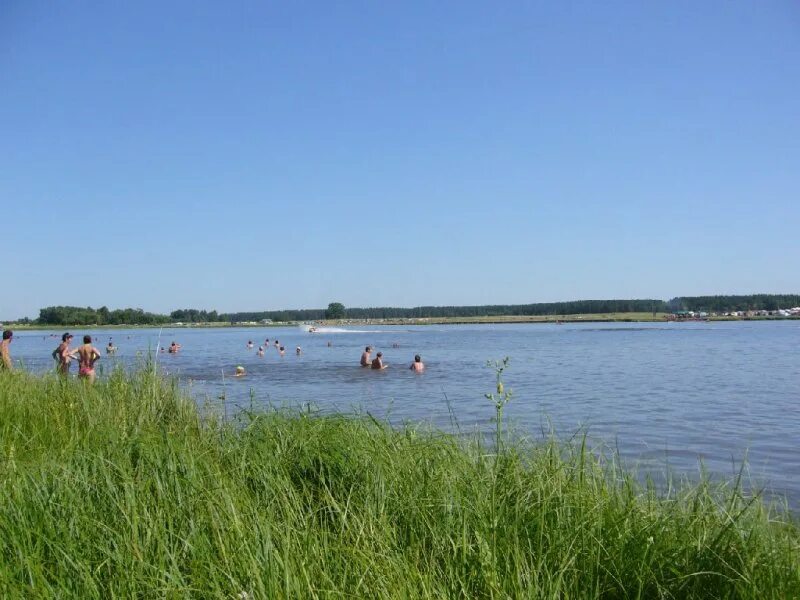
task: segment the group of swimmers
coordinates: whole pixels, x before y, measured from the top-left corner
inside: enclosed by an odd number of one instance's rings
[[[371,369],[381,370],[386,368],[390,365],[384,363],[382,351],[376,354],[376,358],[371,359],[372,346],[366,346],[365,351],[361,354],[360,365],[363,367],[371,367]],[[417,354],[409,368],[411,370],[418,372],[424,371],[425,367],[419,354]]]
[[[383,356],[382,352],[378,352],[373,360],[371,357],[372,347],[367,345],[361,356],[360,363],[361,367],[369,367],[376,370],[382,370],[388,368],[389,365],[383,361]],[[419,373],[425,371],[425,366],[421,359],[420,355],[416,354],[413,361],[410,366],[409,369]],[[237,366],[233,375],[235,377],[243,377],[246,373],[244,366]],[[275,340],[275,347],[278,348],[281,356],[285,355],[285,349],[280,344],[278,340]],[[248,340],[246,347],[251,350],[254,346],[252,340]],[[259,346],[257,354],[263,356],[264,346]],[[296,353],[299,357],[302,351],[300,346],[297,346]],[[269,338],[264,342],[269,347]],[[328,347],[333,345],[329,342]]]
[[[256,353],[258,357],[263,357],[265,352],[265,345],[267,348],[271,346],[268,337],[265,341],[264,345],[260,345]],[[285,347],[281,345],[278,339],[274,339],[274,346],[278,351],[280,356],[285,356]],[[252,340],[248,340],[246,347],[251,350],[254,346]],[[300,346],[296,346],[296,355],[299,356],[302,354],[302,350]]]
[[[159,352],[162,353],[176,354],[180,351],[182,347],[178,342],[172,341],[170,345],[166,347],[161,346]]]
[[[95,364],[100,357],[100,353],[92,344],[92,337],[88,335],[83,336],[83,345],[73,350],[70,346],[73,335],[65,332],[62,336],[62,341],[52,353],[52,357],[57,363],[57,372],[63,376],[68,376],[72,360],[78,360],[79,364],[78,376],[93,383],[96,377]],[[2,344],[0,344],[0,369],[12,370],[12,363],[10,352],[10,344],[13,338],[13,331],[5,330],[2,335]],[[360,366],[380,370],[387,368],[388,364],[383,362],[383,352],[377,352],[375,359],[371,358],[372,346],[367,346],[361,356]],[[418,353],[409,368],[416,372],[424,372],[425,366]],[[181,350],[181,345],[173,341],[166,351],[173,355]],[[118,350],[110,340],[105,350],[107,354],[112,355]],[[281,356],[285,356],[285,349],[276,338],[273,345],[278,350]],[[245,375],[245,368],[237,365],[234,376],[240,377]],[[257,356],[264,356],[264,346],[259,346]],[[302,353],[301,346],[296,346],[296,353],[299,357]],[[251,339],[247,343],[247,348],[252,349],[254,345]],[[269,339],[265,339],[265,346],[269,347]],[[161,353],[166,350],[162,346]]]

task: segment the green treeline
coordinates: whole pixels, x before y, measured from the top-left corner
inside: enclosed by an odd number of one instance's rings
[[[665,312],[666,304],[663,300],[645,299],[631,300],[587,300],[564,302],[515,305],[447,306],[425,306],[410,308],[391,307],[347,308],[344,317],[352,319],[425,318],[457,317],[498,316],[520,315],[527,316],[581,314],[596,314],[618,312]],[[326,309],[297,309],[290,310],[255,312],[239,312],[220,315],[220,319],[233,322],[242,321],[257,321],[270,318],[274,321],[301,320],[317,320],[326,318]]]
[[[756,295],[731,295],[684,297],[677,297],[669,301],[668,306],[670,311],[682,310],[714,312],[746,311],[751,310],[771,310],[786,309],[800,306],[800,295],[754,294]]]
[[[390,307],[344,308],[344,318],[358,319],[529,316],[541,316],[638,312],[643,313],[669,312],[683,310],[718,312],[785,309],[800,306],[800,295],[755,294],[684,297],[677,297],[670,300],[642,299],[583,300],[577,301],[507,305],[453,306],[423,306],[411,308]],[[294,309],[225,313],[187,308],[173,311],[168,315],[155,314],[132,308],[110,310],[104,306],[97,309],[89,307],[55,306],[41,309],[36,324],[48,325],[154,325],[178,322],[189,323],[214,322],[244,322],[268,319],[276,322],[321,320],[329,316],[331,309]],[[340,307],[337,302],[330,306]]]
[[[265,319],[270,319],[277,322],[321,320],[325,318],[325,309],[286,309],[288,310],[271,311],[249,312],[224,313],[220,315],[221,320],[232,322],[255,321],[259,321]]]
[[[671,312],[678,310],[721,312],[752,310],[773,310],[800,306],[800,295],[782,295],[758,294],[754,295],[732,295],[685,297],[676,297],[667,302],[655,299],[631,299],[585,300],[561,302],[505,305],[455,306],[423,306],[411,308],[389,307],[349,308],[345,309],[345,318],[356,319],[429,318],[456,317],[541,316],[638,312],[646,313]],[[278,322],[320,320],[326,318],[326,309],[295,309],[289,310],[254,312],[241,312],[220,314],[220,320],[233,322],[269,319]]]
[[[347,316],[351,318],[440,317],[449,317],[508,316],[512,315],[535,316],[578,314],[594,314],[620,312],[663,312],[665,308],[665,301],[649,299],[635,299],[633,300],[588,300],[564,302],[511,305],[451,306],[428,306],[413,308],[355,308],[347,309]]]
[[[52,306],[40,309],[39,319],[35,320],[37,324],[56,325],[153,325],[170,323],[172,319],[168,316],[146,312],[141,309],[130,308],[111,310],[104,306],[97,309],[91,307],[57,306]]]
[[[172,322],[187,322],[191,323],[202,322],[216,322],[221,320],[216,310],[211,311],[192,309],[180,309],[171,312],[170,315]]]

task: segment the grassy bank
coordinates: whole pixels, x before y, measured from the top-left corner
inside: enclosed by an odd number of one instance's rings
[[[798,528],[757,501],[749,503],[733,490],[721,497],[705,483],[661,497],[636,485],[633,479],[576,448],[548,444],[507,446],[499,459],[488,448],[444,434],[412,429],[394,430],[368,419],[300,415],[280,412],[248,416],[235,425],[202,420],[197,409],[171,385],[149,374],[115,375],[92,389],[79,383],[0,372],[0,595],[5,598],[59,597],[64,598],[159,597],[174,598],[439,597],[799,598]]]

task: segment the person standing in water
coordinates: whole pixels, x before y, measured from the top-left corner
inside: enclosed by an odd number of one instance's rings
[[[72,358],[79,358],[79,369],[78,374],[79,378],[88,379],[90,385],[94,383],[96,376],[94,364],[100,359],[100,354],[95,347],[92,346],[92,337],[86,334],[83,338],[83,345],[71,354]]]
[[[371,350],[372,350],[371,346],[366,346],[365,351],[361,354],[360,364],[362,367],[366,367],[370,366],[371,362]]]
[[[71,360],[71,354],[70,343],[73,338],[71,334],[65,332],[62,336],[62,341],[57,348],[53,351],[52,356],[57,362],[56,368],[59,375],[61,375],[65,377],[69,375]]]
[[[414,358],[414,362],[411,364],[410,369],[418,373],[424,371],[425,367],[424,363],[421,361],[421,357],[417,354]]]
[[[378,352],[375,359],[372,361],[371,366],[372,369],[380,370],[384,369],[388,367],[388,365],[384,364],[382,358],[382,353]]]
[[[0,343],[0,369],[11,371],[13,367],[10,352],[10,344],[13,338],[13,332],[10,330],[4,330],[2,336],[2,343]]]

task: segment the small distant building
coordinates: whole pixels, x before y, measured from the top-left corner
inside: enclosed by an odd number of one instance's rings
[[[268,325],[273,323],[273,320],[271,319],[266,318],[260,320],[259,323],[263,325]]]

